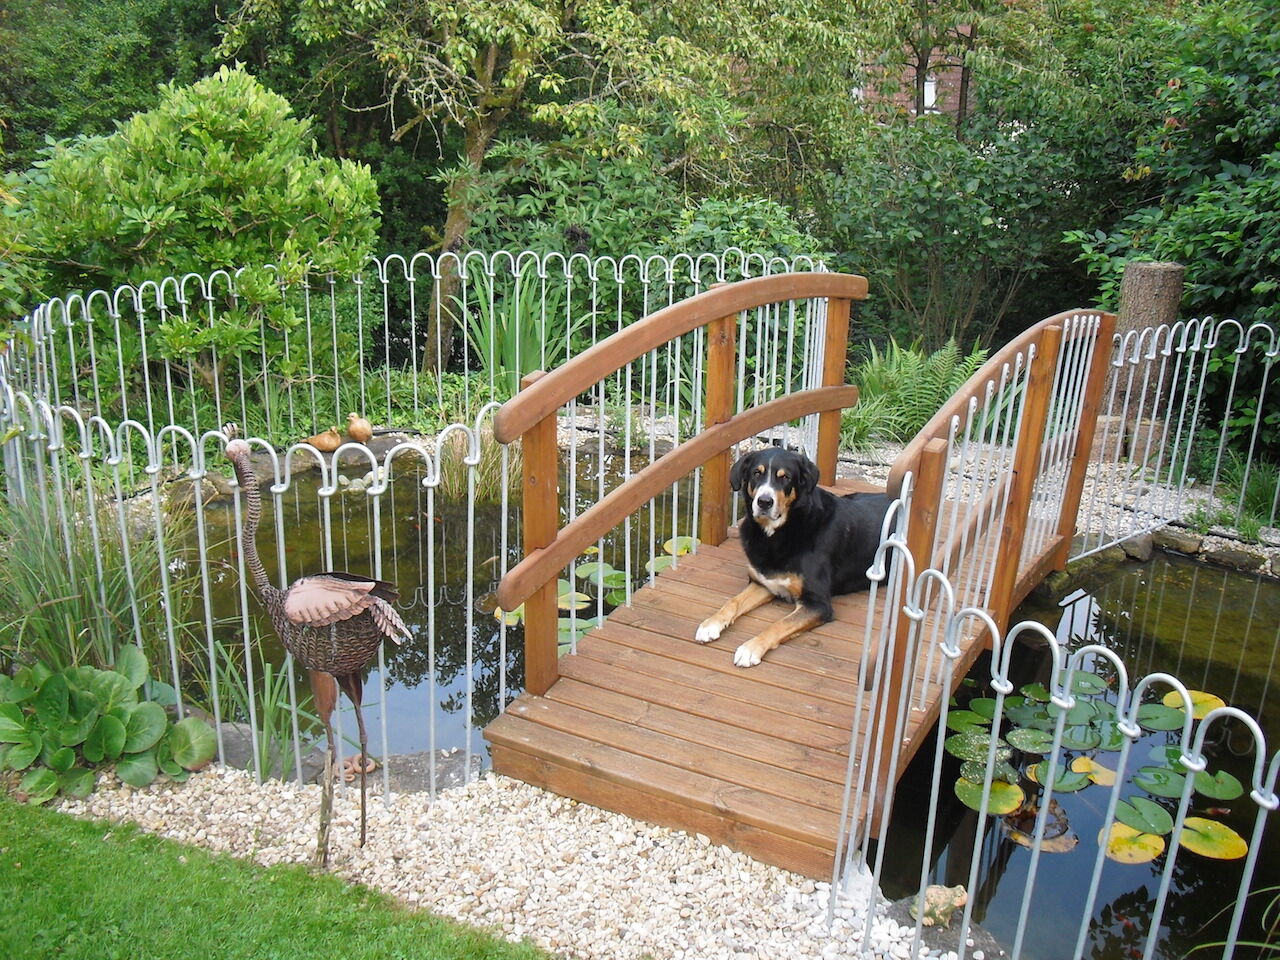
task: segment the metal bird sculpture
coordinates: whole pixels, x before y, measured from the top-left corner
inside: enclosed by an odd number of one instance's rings
[[[346,572],[325,572],[298,578],[283,592],[271,583],[256,549],[256,533],[261,514],[261,498],[258,479],[251,466],[249,443],[235,437],[234,426],[228,426],[226,452],[244,494],[245,509],[240,537],[241,552],[255,589],[284,647],[309,672],[318,714],[325,725],[328,747],[319,839],[316,858],[322,866],[328,859],[328,817],[332,800],[332,766],[336,752],[331,716],[341,687],[354,705],[360,740],[361,821],[360,842],[363,847],[366,837],[366,766],[367,736],[361,710],[363,674],[385,640],[397,642],[411,634],[392,604],[399,596],[394,584]]]

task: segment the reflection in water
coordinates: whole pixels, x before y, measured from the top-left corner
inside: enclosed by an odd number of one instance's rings
[[[519,560],[520,505],[497,496],[469,507],[466,497],[447,497],[421,483],[426,474],[421,462],[396,463],[395,476],[379,505],[362,491],[341,487],[332,497],[321,497],[318,471],[296,475],[285,492],[265,498],[258,547],[274,580],[285,584],[302,575],[328,569],[349,570],[394,582],[402,595],[397,607],[413,635],[413,641],[384,647],[382,669],[373,669],[365,685],[365,712],[373,752],[393,754],[460,749],[485,755],[482,729],[523,686],[523,629],[495,618],[493,594],[503,571]],[[285,657],[259,603],[249,596],[246,638],[235,536],[234,502],[225,499],[205,507],[214,641],[234,649],[241,664],[247,651],[279,665]],[[668,496],[656,501],[600,545],[600,558],[643,579],[645,563],[673,531],[673,499],[682,517],[688,517],[694,502],[686,488],[678,499]],[[579,511],[620,482],[621,457],[578,449],[574,500]],[[592,596],[589,609],[563,614],[576,622],[608,609],[597,587],[581,582],[576,587]],[[344,699],[345,732],[354,732],[354,721]],[[633,471],[645,464],[634,452],[629,459]],[[359,469],[343,472],[359,480]],[[305,680],[298,695],[307,697]]]
[[[1056,636],[1071,649],[1087,643],[1103,643],[1120,653],[1132,684],[1152,672],[1165,672],[1181,678],[1188,687],[1214,693],[1260,720],[1271,755],[1280,743],[1280,710],[1276,707],[1275,671],[1280,635],[1280,583],[1209,567],[1177,556],[1157,555],[1150,562],[1103,566],[1076,579],[1068,596],[1033,599],[1015,612],[1013,623],[1032,618],[1056,629]],[[1055,794],[1080,842],[1074,852],[1043,854],[1029,908],[1029,925],[1022,956],[1041,960],[1072,957],[1110,791],[1092,785],[1076,793]],[[1224,938],[1245,861],[1214,861],[1183,849],[1178,856],[1154,956],[1174,960],[1195,946]],[[1119,960],[1141,956],[1166,857],[1135,866],[1106,860],[1083,956]],[[1008,947],[1013,944],[1027,883],[1031,852],[1008,839],[995,818],[989,818],[978,876],[974,918]],[[922,749],[898,788],[888,843],[899,871],[882,879],[887,896],[896,897],[916,892],[933,763],[933,744]],[[1249,839],[1258,807],[1248,797],[1253,771],[1252,739],[1242,724],[1230,720],[1218,727],[1205,748],[1209,771],[1228,770],[1245,784],[1245,795],[1226,804],[1193,793],[1190,814],[1218,818]],[[945,758],[936,843],[929,856],[932,883],[967,883],[978,815],[958,801],[949,787],[958,773],[958,761]],[[1262,842],[1252,889],[1280,884],[1280,823],[1274,815]],[[1047,650],[1024,646],[1014,654],[1014,686],[1049,679],[1051,663]],[[1147,796],[1126,779],[1158,748],[1179,742],[1179,733],[1147,733],[1131,748],[1123,796]],[[990,676],[989,658],[981,659],[972,674],[974,696],[987,695],[983,681]],[[1255,931],[1266,897],[1255,897],[1242,932]],[[1094,752],[1096,760],[1114,767],[1116,753]],[[1095,662],[1093,669],[1105,677],[1110,671]],[[1174,801],[1159,801],[1172,811]]]

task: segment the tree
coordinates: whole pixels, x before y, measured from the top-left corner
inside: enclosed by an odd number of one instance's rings
[[[600,159],[648,157],[658,171],[689,184],[728,186],[759,160],[740,145],[757,128],[785,143],[806,143],[817,128],[814,109],[795,110],[804,123],[793,126],[776,103],[780,90],[812,93],[819,85],[802,70],[825,56],[823,79],[848,73],[856,31],[855,10],[833,0],[784,0],[771,4],[714,3],[511,0],[502,4],[432,0],[374,0],[356,5],[335,5],[322,0],[245,0],[232,19],[223,49],[236,50],[264,25],[291,21],[294,33],[308,43],[328,45],[332,62],[377,62],[383,74],[388,108],[409,113],[394,133],[398,139],[425,126],[433,130],[447,163],[446,216],[438,242],[443,251],[464,248],[483,193],[477,189],[497,141],[536,131],[541,142],[566,137]],[[448,325],[441,331],[427,331],[426,364],[433,366],[447,362]],[[452,303],[454,277],[447,270],[435,295],[438,307]],[[847,113],[848,84],[823,83],[825,91],[841,91]],[[771,132],[805,127],[793,140]],[[762,104],[752,124],[747,104]],[[433,356],[435,343],[441,343],[444,356]],[[432,308],[432,318],[448,313]]]
[[[237,277],[237,298],[218,302],[218,323],[171,312],[158,332],[167,359],[193,360],[202,378],[212,383],[219,375],[211,350],[224,362],[304,322],[285,302],[280,290],[317,273],[351,274],[360,269],[373,249],[378,225],[378,201],[372,176],[365,166],[318,156],[308,123],[291,115],[291,106],[241,69],[224,69],[190,86],[164,86],[157,108],[135,115],[109,136],[81,137],[57,145],[24,177],[22,222],[34,256],[59,292],[158,281],[166,277],[246,267]]]

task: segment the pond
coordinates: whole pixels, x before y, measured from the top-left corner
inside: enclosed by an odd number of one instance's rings
[[[316,470],[295,475],[280,502],[284,530],[282,558],[277,555],[276,507],[266,495],[257,539],[263,561],[274,582],[290,582],[299,576],[332,568],[374,575],[376,552],[381,558],[380,578],[393,582],[402,594],[396,606],[414,637],[400,645],[384,645],[385,678],[376,663],[365,683],[364,714],[373,754],[403,755],[433,750],[487,757],[482,729],[523,686],[523,630],[519,620],[504,622],[495,614],[495,592],[502,568],[517,563],[521,515],[518,501],[504,505],[496,492],[489,500],[482,491],[469,508],[464,477],[453,490],[424,488],[422,465],[398,461],[397,473],[383,498],[378,519],[379,543],[372,538],[375,517],[369,497],[359,488],[361,468],[342,469],[343,483],[327,504],[317,494],[321,477]],[[256,596],[249,599],[247,628],[242,619],[233,500],[221,499],[205,508],[211,583],[212,638],[243,674],[246,646],[252,653],[257,683],[261,680],[262,660],[278,668],[286,657]],[[627,531],[605,541],[599,558],[621,568],[629,550],[634,583],[643,578],[645,561],[672,533],[673,497],[668,494],[640,513]],[[623,457],[607,450],[579,449],[575,459],[577,509],[597,498],[600,482],[609,490],[622,480]],[[583,632],[600,612],[609,610],[608,591],[583,578],[574,584],[578,609],[564,611],[562,623]],[[338,721],[342,735],[354,742],[355,718],[344,696]],[[683,490],[675,505],[687,515],[689,497]],[[332,530],[332,557],[327,559],[325,524]],[[299,694],[310,707],[305,676],[299,681]],[[628,467],[634,471],[647,461],[633,453]],[[313,738],[323,733],[312,723]],[[224,713],[234,707],[224,698]]]
[[[1103,643],[1120,653],[1132,683],[1155,671],[1179,676],[1189,688],[1210,692],[1259,719],[1271,750],[1280,740],[1275,668],[1280,638],[1280,583],[1210,567],[1176,555],[1157,553],[1150,561],[1102,565],[1076,578],[1066,595],[1037,597],[1016,610],[1011,622],[1034,619],[1056,629],[1056,636],[1071,649],[1087,643]],[[1040,960],[1072,957],[1110,789],[1088,784],[1073,792],[1055,790],[1062,826],[1080,841],[1072,851],[1041,855],[1023,956]],[[1195,946],[1224,938],[1245,860],[1212,860],[1183,848],[1179,853],[1154,957],[1176,959]],[[1106,861],[1083,956],[1108,960],[1140,958],[1166,857],[1158,855],[1152,862],[1131,864]],[[1032,852],[1012,840],[997,817],[990,817],[978,874],[974,918],[1008,948],[1014,943]],[[901,898],[918,890],[934,743],[923,746],[897,791],[883,886],[888,897]],[[1205,746],[1209,772],[1227,771],[1244,784],[1244,795],[1226,801],[1194,793],[1189,815],[1222,822],[1244,838],[1251,837],[1257,808],[1248,795],[1253,766],[1252,738],[1233,721]],[[958,801],[952,790],[960,761],[945,758],[937,838],[931,856],[931,883],[968,884],[977,814]],[[1015,653],[1014,687],[1048,682],[1052,661],[1046,649],[1024,644]],[[1280,826],[1273,821],[1264,835],[1253,884],[1255,890],[1280,883]],[[1150,764],[1181,736],[1151,729],[1132,747],[1126,773]],[[983,657],[970,675],[974,686],[962,687],[957,701],[991,695],[982,685],[990,676],[989,658]],[[1141,797],[1173,813],[1178,800],[1141,790],[1129,779],[1123,798]],[[1086,755],[1114,769],[1117,753],[1097,748],[1067,752],[1066,757]],[[1266,900],[1256,896],[1243,929],[1247,934]],[[1022,772],[1038,757],[1014,755]],[[1090,666],[1105,678],[1109,667],[1096,661]]]

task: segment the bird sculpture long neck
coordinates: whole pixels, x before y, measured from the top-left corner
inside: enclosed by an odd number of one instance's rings
[[[233,468],[244,495],[244,515],[240,536],[241,552],[256,589],[264,602],[279,595],[280,591],[272,585],[259,556],[256,545],[256,534],[261,515],[261,497],[258,478],[243,455],[232,458]]]

